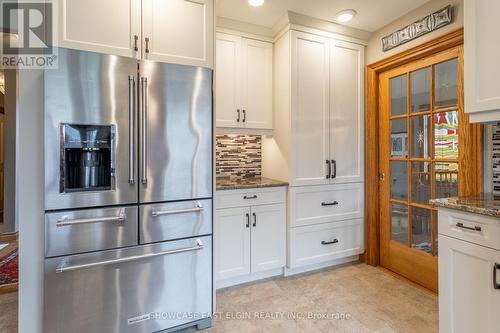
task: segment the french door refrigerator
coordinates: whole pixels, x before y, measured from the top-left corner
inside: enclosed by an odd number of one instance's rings
[[[203,328],[211,325],[212,303],[212,227],[213,207],[212,70],[204,68],[160,63],[60,48],[58,69],[45,70],[45,197],[44,332],[149,332],[170,331],[193,325]]]

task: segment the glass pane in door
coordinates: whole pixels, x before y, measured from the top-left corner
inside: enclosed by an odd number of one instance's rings
[[[440,108],[451,107],[458,105],[458,59],[453,59],[448,61],[435,65],[434,88],[434,109]]]
[[[434,143],[435,159],[458,159],[458,111],[452,111],[448,112],[434,113]]]
[[[435,180],[436,194],[436,198],[442,198],[453,197],[458,195],[458,163],[435,162]]]
[[[407,245],[408,243],[408,206],[402,205],[393,204],[391,207],[391,228],[392,232],[391,239],[402,244]]]
[[[390,79],[390,86],[391,92],[390,90],[391,102],[391,115],[393,116],[407,114],[407,76],[405,73],[404,75],[398,76]]]
[[[430,66],[411,73],[411,113],[419,112],[430,111]]]
[[[427,162],[413,161],[415,162],[411,162],[411,203],[423,204],[428,205],[431,198],[431,163]]]
[[[410,119],[412,137],[411,142],[411,157],[418,158],[429,158],[430,154],[430,115],[424,115],[422,116],[412,116]]]
[[[407,168],[408,163],[405,161],[391,161],[391,198],[397,200],[408,201],[408,172]]]
[[[432,253],[432,244],[431,240],[432,230],[431,215],[431,211],[427,209],[413,207],[411,208],[412,239],[412,247],[419,250],[429,253]]]
[[[391,120],[391,157],[408,157],[408,143],[407,118],[401,118],[399,119],[395,119]]]

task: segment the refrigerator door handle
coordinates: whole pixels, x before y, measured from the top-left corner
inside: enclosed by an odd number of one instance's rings
[[[135,88],[135,78],[133,75],[129,75],[128,79],[129,81],[129,141],[129,184],[135,184],[134,160],[134,149],[135,127],[135,95],[136,97]]]
[[[200,212],[204,209],[200,202],[196,202],[196,207],[192,208],[182,209],[171,210],[163,211],[154,211],[150,214],[154,217],[168,215],[182,214],[187,213]]]
[[[143,184],[147,184],[147,110],[148,106],[147,99],[147,77],[141,77],[141,122],[142,126],[141,133],[141,160],[142,164],[141,177],[141,181]]]
[[[108,222],[116,222],[120,223],[125,221],[126,219],[125,211],[123,209],[119,212],[118,216],[93,218],[79,219],[70,220],[66,215],[61,218],[57,220],[56,227],[60,227],[77,225],[86,224],[103,223]]]
[[[56,273],[62,273],[72,271],[100,266],[123,263],[145,259],[168,255],[177,254],[187,252],[197,251],[202,250],[204,246],[200,238],[196,240],[196,245],[191,247],[183,248],[155,253],[151,253],[142,255],[138,255],[108,260],[97,262],[82,264],[70,266],[65,266],[64,260],[56,269]]]

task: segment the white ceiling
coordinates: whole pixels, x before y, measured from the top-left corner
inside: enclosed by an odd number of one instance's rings
[[[247,0],[216,0],[216,15],[236,20],[267,27],[272,27],[278,20],[283,15],[289,10],[306,15],[329,21],[335,21],[336,13],[345,9],[355,9],[357,13],[353,20],[347,23],[348,26],[372,32],[377,30],[403,15],[429,1],[430,0],[265,0],[264,6],[258,7],[253,7],[249,5]]]

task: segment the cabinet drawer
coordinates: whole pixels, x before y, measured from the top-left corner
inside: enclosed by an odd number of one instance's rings
[[[288,267],[292,268],[319,263],[332,260],[361,254],[364,250],[363,223],[361,219],[347,221],[292,228],[290,229],[289,258]]]
[[[439,234],[448,236],[495,249],[500,250],[500,219],[477,214],[470,213],[454,210],[440,208],[438,211],[438,230]]]
[[[216,192],[216,209],[238,207],[259,205],[266,204],[282,203],[286,202],[286,187],[279,187],[247,189],[237,190],[224,190]]]
[[[292,226],[301,226],[310,225],[363,217],[363,184],[351,184],[301,187],[291,188],[291,206],[290,220]]]

